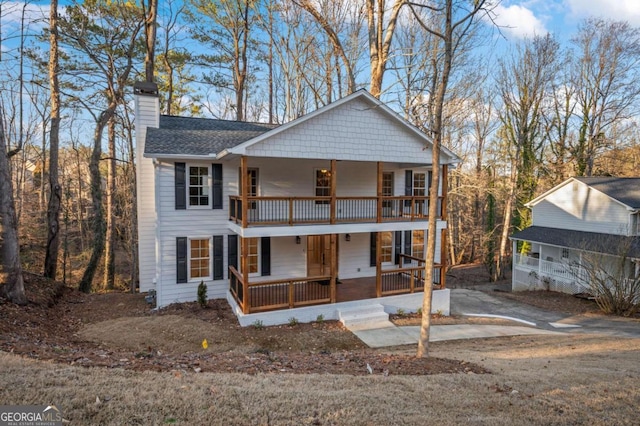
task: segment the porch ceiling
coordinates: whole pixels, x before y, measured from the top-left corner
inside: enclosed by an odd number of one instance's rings
[[[545,227],[532,226],[514,234],[510,237],[512,240],[527,241],[561,247],[565,247],[584,251],[616,255],[620,255],[622,250],[627,249],[627,257],[640,258],[640,237],[637,236],[633,237],[618,235],[588,232]]]

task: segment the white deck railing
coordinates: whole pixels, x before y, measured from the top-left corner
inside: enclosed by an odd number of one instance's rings
[[[514,257],[514,288],[525,289],[544,288],[571,294],[581,292],[586,290],[587,274],[585,270],[578,265],[572,265],[567,262],[560,262],[544,260],[524,255],[516,254]]]

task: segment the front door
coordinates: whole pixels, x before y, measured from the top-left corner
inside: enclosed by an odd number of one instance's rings
[[[330,267],[331,256],[330,235],[309,235],[307,238],[307,273],[309,277],[329,276],[331,272]]]

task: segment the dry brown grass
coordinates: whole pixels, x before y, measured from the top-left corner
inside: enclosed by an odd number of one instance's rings
[[[640,378],[640,339],[626,339],[589,335],[515,337],[438,343],[432,346],[432,355],[451,357],[477,363],[492,370],[493,374],[449,374],[414,377],[409,376],[289,375],[261,374],[257,375],[198,373],[175,370],[163,373],[126,371],[118,369],[84,368],[29,360],[5,353],[0,353],[0,401],[6,404],[23,403],[56,403],[62,406],[68,418],[76,424],[152,424],[297,425],[340,425],[425,424],[478,424],[504,425],[519,424],[544,425],[552,424],[637,425],[640,390],[637,385]],[[414,346],[392,349],[396,352],[414,352]]]

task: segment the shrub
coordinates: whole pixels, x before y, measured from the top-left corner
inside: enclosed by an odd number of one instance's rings
[[[203,282],[205,281],[200,281],[202,282],[198,285],[197,294],[197,300],[199,304],[202,308],[206,308],[208,302],[207,291],[207,285]]]
[[[261,320],[256,320],[252,323],[252,327],[256,328],[257,329],[263,329],[264,327],[263,321]]]
[[[398,308],[396,314],[397,315],[401,317],[405,315],[406,313],[404,309],[402,308]]]
[[[300,323],[299,322],[296,317],[290,317],[288,321],[290,326],[294,326]]]
[[[316,319],[317,324],[318,323],[322,323],[324,322],[324,318],[323,314],[319,314]]]

